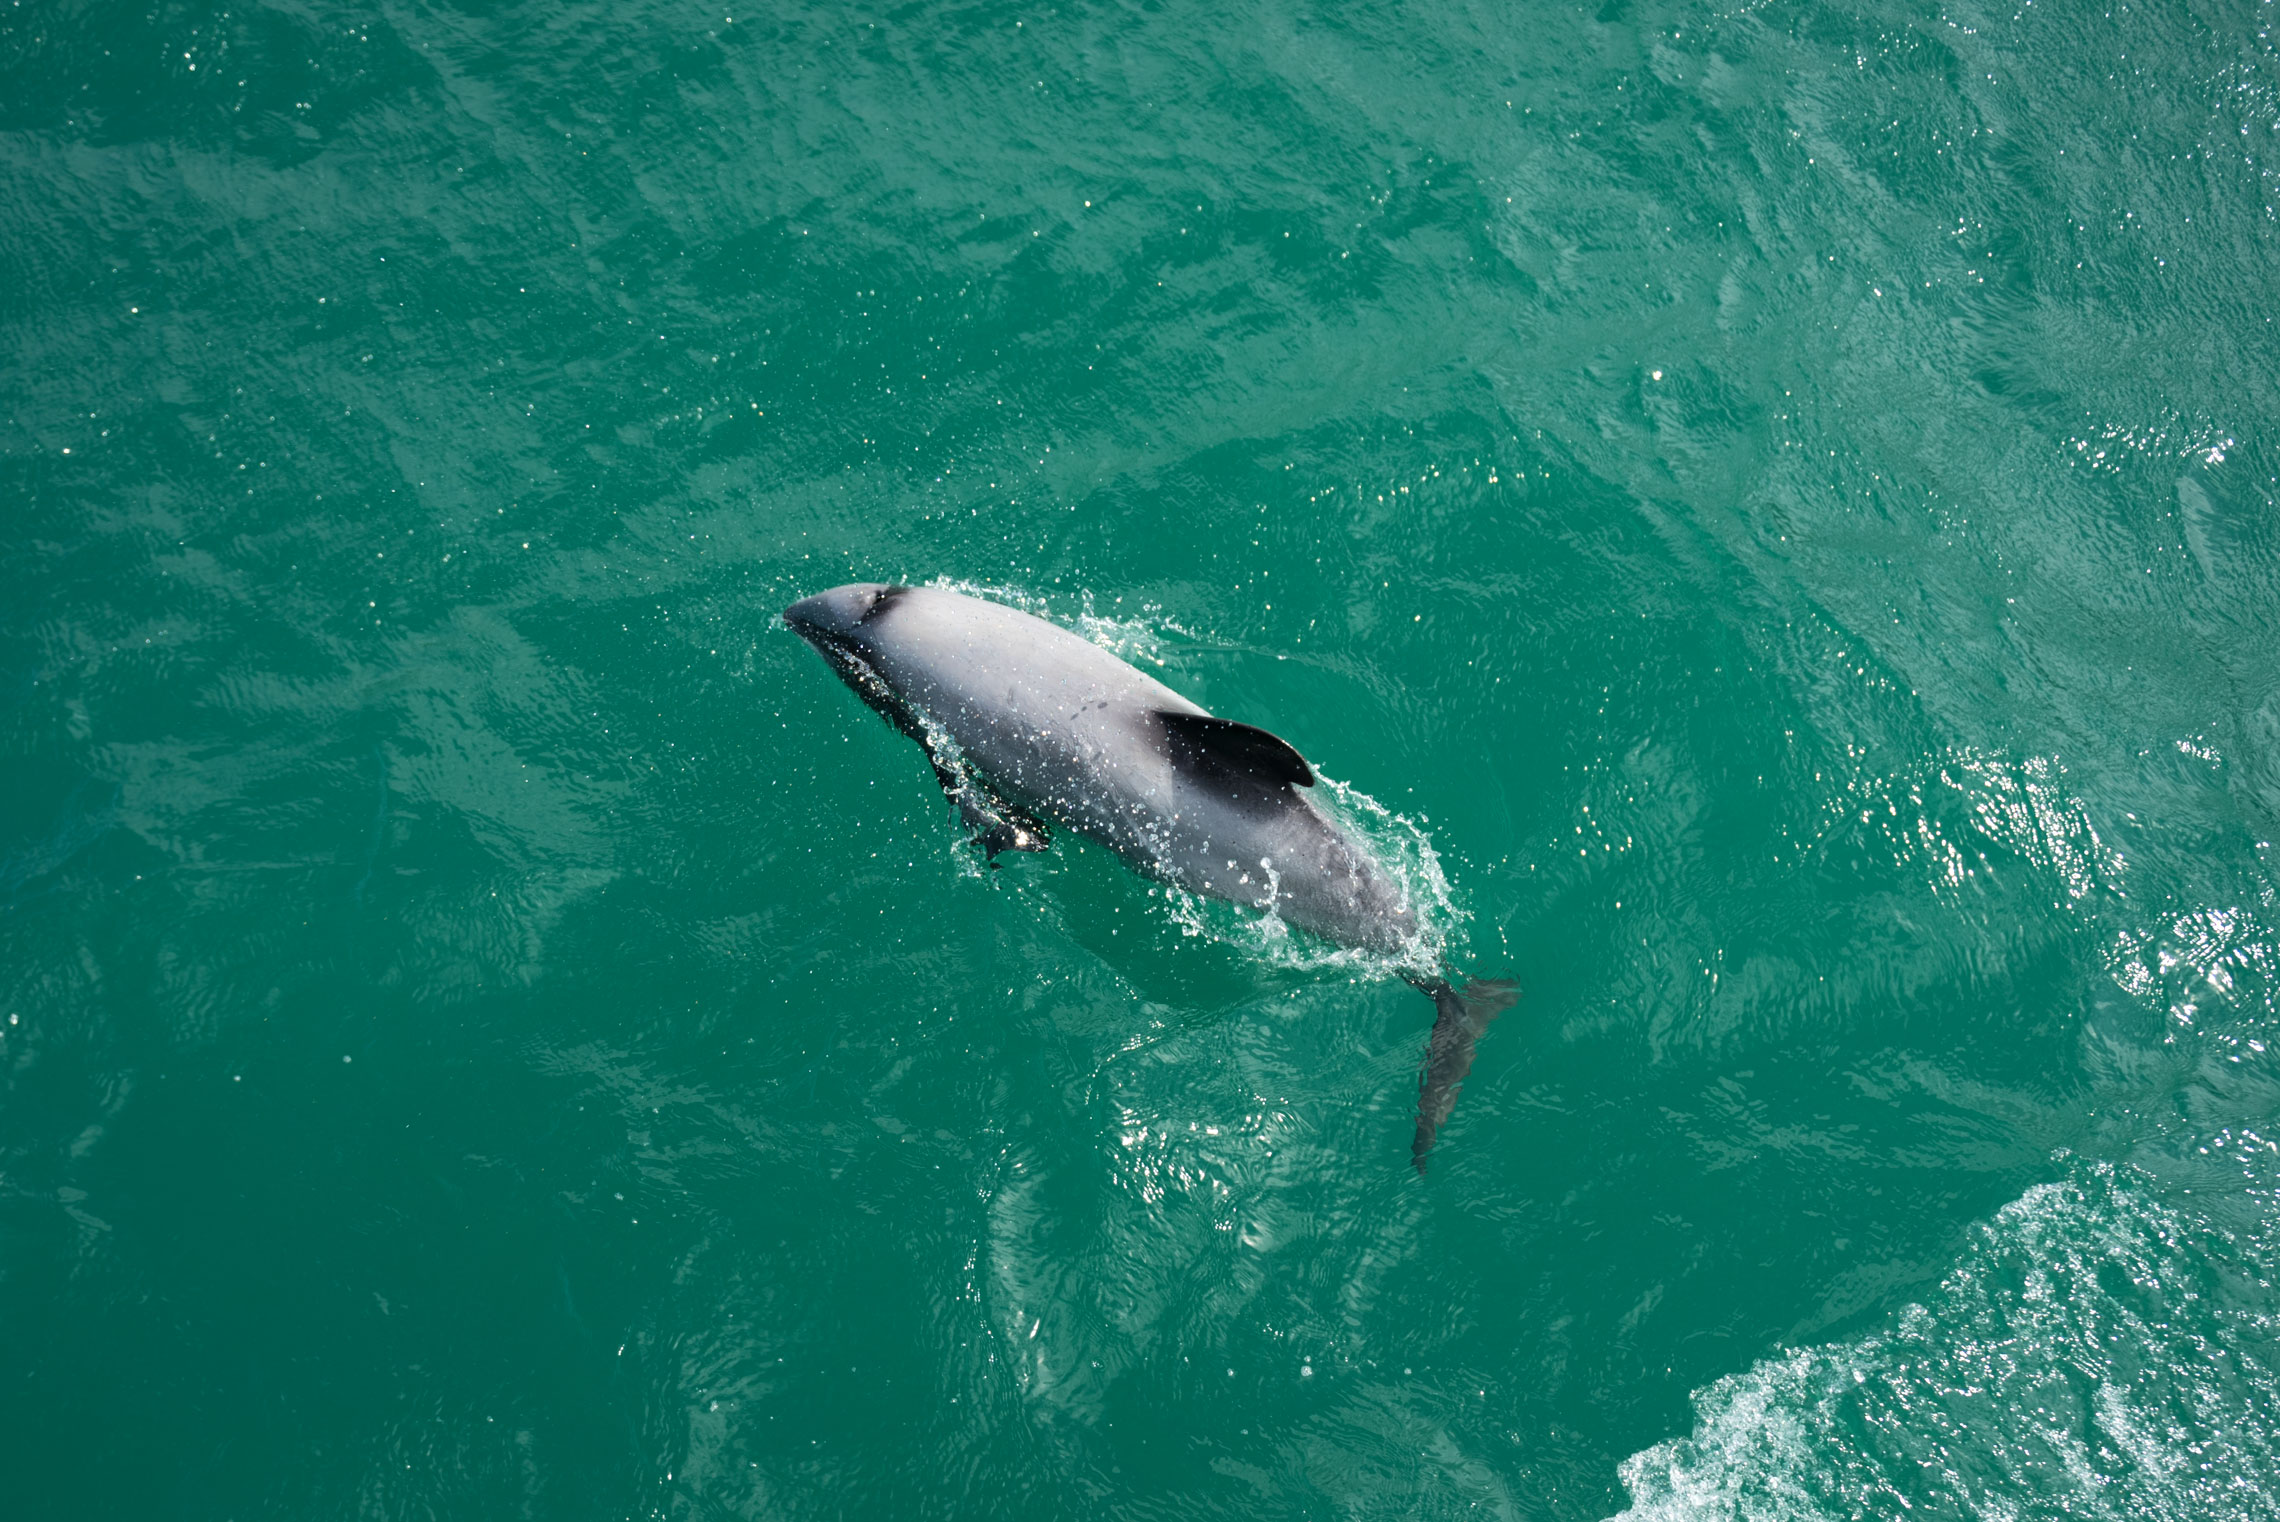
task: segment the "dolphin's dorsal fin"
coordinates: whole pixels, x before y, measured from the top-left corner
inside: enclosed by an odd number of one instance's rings
[[[1264,729],[1208,715],[1156,710],[1174,765],[1189,771],[1247,776],[1271,785],[1282,784],[1311,787],[1316,780],[1308,764],[1291,745]]]

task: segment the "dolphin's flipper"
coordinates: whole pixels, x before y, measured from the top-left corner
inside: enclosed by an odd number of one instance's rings
[[[1043,851],[1050,846],[1050,833],[1044,824],[998,797],[949,744],[862,659],[844,651],[826,650],[827,657],[861,699],[922,748],[946,797],[957,807],[964,822],[993,866],[1000,851]],[[910,589],[888,587],[872,605],[869,618]]]
[[[1437,980],[1416,985],[1433,999],[1438,1012],[1420,1074],[1419,1106],[1412,1155],[1415,1168],[1423,1174],[1436,1133],[1453,1109],[1459,1089],[1472,1064],[1476,1040],[1495,1016],[1517,999],[1517,984],[1508,981],[1476,980],[1460,991],[1445,981]]]
[[[997,857],[1003,851],[1042,852],[1050,847],[1050,833],[1047,826],[969,782],[956,799],[962,818],[993,867]]]
[[[998,796],[986,783],[963,764],[947,765],[929,749],[929,757],[944,795],[957,807],[962,821],[994,867],[996,856],[1005,851],[1042,852],[1050,847],[1050,830],[1044,823]]]

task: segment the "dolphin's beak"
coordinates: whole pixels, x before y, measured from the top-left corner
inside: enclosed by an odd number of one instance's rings
[[[781,616],[784,623],[795,632],[812,643],[824,633],[826,624],[824,599],[819,595],[797,601],[784,609]]]
[[[837,606],[835,593],[828,592],[803,599],[785,608],[781,615],[783,622],[847,680],[860,660],[858,643],[851,638],[844,612]]]
[[[840,647],[859,653],[865,646],[865,623],[876,614],[887,594],[896,589],[874,583],[856,583],[835,587],[792,603],[781,615],[785,624],[820,651]]]

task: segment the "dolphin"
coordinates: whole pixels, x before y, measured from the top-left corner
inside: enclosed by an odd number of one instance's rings
[[[1437,1012],[1422,1066],[1412,1161],[1421,1173],[1488,1021],[1516,998],[1515,985],[1495,980],[1454,985],[1404,895],[1363,844],[1300,791],[1315,785],[1314,771],[1290,744],[1261,728],[1214,716],[1135,667],[1069,630],[1012,607],[941,588],[855,582],[794,602],[781,616],[868,705],[923,748],[942,788],[994,867],[1001,851],[1044,851],[1056,825],[1095,839],[1144,874],[1187,890],[1267,911],[1326,940],[1402,960],[1408,981],[1433,1000]]]

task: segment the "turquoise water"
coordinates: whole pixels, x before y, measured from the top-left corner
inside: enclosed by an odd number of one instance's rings
[[[31,0],[0,11],[0,1484],[9,1517],[2261,1518],[2280,1512],[2279,455],[2280,87],[2271,6],[1101,6],[289,5]],[[918,756],[774,619],[792,598],[859,577],[983,588],[1103,639],[1204,704],[1289,737],[1421,896],[1464,971],[1519,980],[1422,1180],[1406,1152],[1429,1006],[1393,977],[1224,910],[1169,901],[1082,841],[982,872]]]

